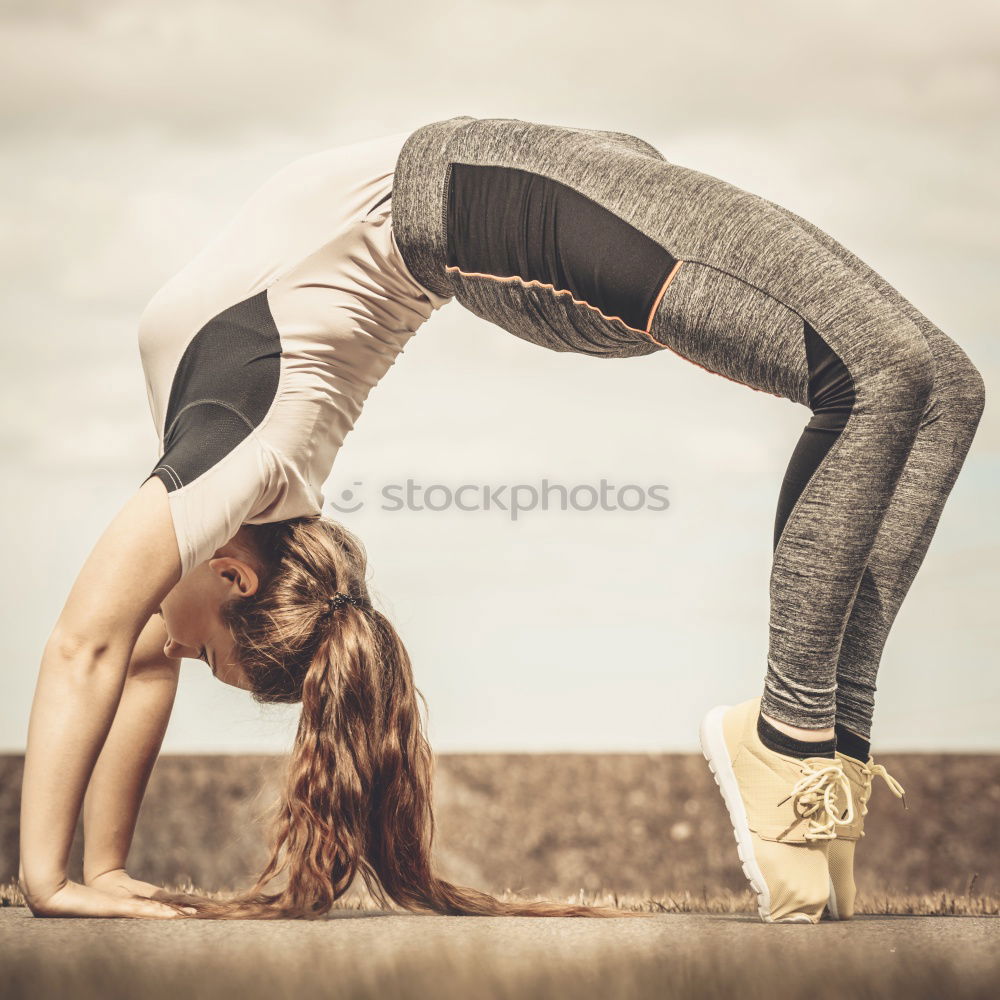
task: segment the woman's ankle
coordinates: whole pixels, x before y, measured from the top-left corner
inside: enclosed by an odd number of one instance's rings
[[[832,761],[836,759],[836,740],[831,727],[830,735],[825,738],[815,738],[817,734],[823,734],[824,730],[797,730],[807,733],[809,738],[801,739],[791,735],[776,725],[764,713],[759,712],[757,722],[757,735],[763,745],[774,752],[803,759],[815,757],[828,758]],[[784,723],[786,727],[794,731],[798,728]]]
[[[837,750],[859,761],[866,762],[870,755],[870,738],[864,736],[838,722],[835,726],[837,741]]]
[[[795,726],[774,718],[761,711],[761,715],[770,725],[796,740],[814,742],[822,742],[835,738],[835,727],[831,726],[820,729],[809,729]]]

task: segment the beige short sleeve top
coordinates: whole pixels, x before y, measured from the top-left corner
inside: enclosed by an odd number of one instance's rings
[[[208,558],[246,523],[266,523],[322,511],[322,489],[341,445],[360,414],[365,399],[421,324],[449,300],[420,285],[406,267],[393,235],[391,201],[395,163],[408,131],[303,156],[282,168],[254,192],[217,236],[155,293],[139,317],[138,340],[150,409],[158,437],[158,457],[151,472],[165,484],[184,574]]]

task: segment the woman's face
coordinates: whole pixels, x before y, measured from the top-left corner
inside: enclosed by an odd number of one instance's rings
[[[220,619],[220,607],[230,599],[255,593],[259,581],[251,565],[238,555],[215,557],[195,567],[179,581],[163,600],[158,612],[162,616],[168,637],[163,654],[172,659],[202,659],[210,665],[214,676],[225,683],[248,690],[249,683],[240,665],[234,661],[233,637]]]

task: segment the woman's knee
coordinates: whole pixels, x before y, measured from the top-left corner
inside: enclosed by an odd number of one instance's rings
[[[959,413],[975,427],[979,422],[985,406],[985,382],[981,373],[962,348],[952,340],[948,339],[937,357],[938,378],[936,394],[950,411]]]
[[[918,327],[908,321],[895,324],[886,330],[879,342],[878,353],[869,379],[872,395],[886,411],[911,410],[923,412],[929,404],[934,393],[939,369],[933,351]]]

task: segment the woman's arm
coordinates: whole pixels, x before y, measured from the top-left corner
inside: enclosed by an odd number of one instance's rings
[[[112,725],[89,782],[83,805],[84,845],[83,882],[106,888],[100,877],[124,872],[142,800],[167,728],[177,689],[181,661],[163,656],[167,635],[162,619],[154,614],[143,629],[132,652],[125,685]]]
[[[35,913],[48,913],[47,903],[69,885],[66,872],[69,853],[87,784],[115,717],[133,648],[139,635],[180,576],[181,566],[165,486],[153,476],[128,500],[99,539],[80,571],[44,650],[29,721],[20,816],[20,884],[29,905]]]

